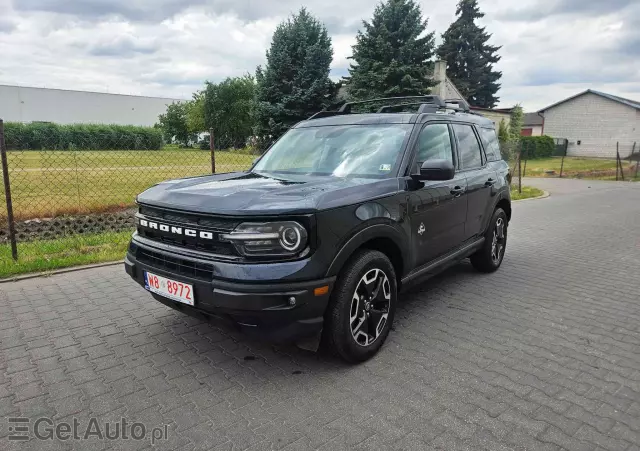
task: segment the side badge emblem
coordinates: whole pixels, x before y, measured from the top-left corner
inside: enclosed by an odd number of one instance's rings
[[[426,229],[424,223],[421,223],[418,230],[418,234],[421,236],[425,233]]]

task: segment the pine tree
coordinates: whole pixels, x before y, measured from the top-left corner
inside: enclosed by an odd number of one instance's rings
[[[443,42],[437,52],[439,57],[447,62],[447,75],[457,87],[471,105],[486,108],[491,108],[495,107],[499,99],[496,95],[502,85],[498,83],[503,73],[494,70],[494,66],[500,59],[497,53],[501,47],[492,46],[487,43],[491,36],[484,28],[476,25],[475,21],[485,16],[479,9],[477,0],[460,0],[456,11],[457,19],[443,35]]]
[[[273,36],[271,47],[267,54],[267,63],[264,68],[258,67],[256,74],[256,119],[258,124],[256,132],[258,136],[276,138],[297,122],[305,119],[331,104],[335,95],[335,87],[329,76],[333,53],[332,45],[325,26],[310,14],[306,9],[302,8],[299,12],[278,26]]]
[[[350,76],[345,78],[349,95],[352,99],[369,99],[373,98],[420,95],[428,94],[431,87],[435,85],[429,75],[433,67],[430,61],[434,54],[434,33],[425,33],[428,21],[423,19],[420,7],[414,0],[389,0],[376,6],[371,22],[363,21],[364,30],[358,31],[352,57],[354,61],[349,70]]]

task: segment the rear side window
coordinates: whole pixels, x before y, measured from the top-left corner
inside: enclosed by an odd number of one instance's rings
[[[496,133],[494,129],[480,128],[480,132],[481,138],[485,148],[485,151],[488,161],[497,161],[501,159],[501,154],[499,145],[499,141]]]
[[[461,124],[452,124],[453,129],[457,139],[461,166],[462,169],[474,169],[483,167],[482,151],[472,126]]]

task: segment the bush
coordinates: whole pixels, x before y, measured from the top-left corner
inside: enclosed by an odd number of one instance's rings
[[[529,160],[548,158],[552,157],[555,149],[555,143],[552,137],[547,136],[525,137],[524,136],[520,138],[522,153],[522,158]]]
[[[161,130],[148,127],[92,124],[82,124],[62,125],[51,123],[34,123],[26,124],[7,122],[5,126],[5,140],[7,149],[12,150],[158,150],[164,146]]]

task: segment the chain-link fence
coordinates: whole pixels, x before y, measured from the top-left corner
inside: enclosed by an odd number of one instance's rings
[[[240,171],[248,169],[256,157],[250,150],[214,150],[212,145],[187,148],[164,144],[160,132],[151,128],[106,126],[58,126],[51,124],[4,124],[0,123],[4,133],[0,134],[0,146],[4,135],[2,189],[0,200],[0,245],[10,240],[10,211],[12,207],[16,239],[21,241],[56,238],[75,234],[125,230],[133,227],[133,218],[136,195],[153,185],[164,180],[207,174]]]

